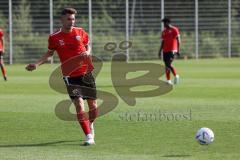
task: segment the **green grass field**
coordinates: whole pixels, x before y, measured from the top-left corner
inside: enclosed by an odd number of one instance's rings
[[[0,81],[0,160],[67,160],[124,160],[128,159],[135,160],[142,160],[157,159],[168,160],[183,159],[196,160],[209,159],[228,160],[239,159],[240,135],[240,59],[215,59],[213,60],[199,60],[175,61],[175,64],[181,77],[181,83],[175,87],[171,92],[165,95],[151,98],[138,98],[136,106],[133,107],[129,106],[118,97],[119,101],[118,107],[113,111],[105,115],[98,118],[95,124],[96,136],[96,145],[88,147],[82,146],[84,136],[77,122],[69,122],[63,121],[57,118],[54,113],[55,105],[60,101],[68,98],[68,96],[54,91],[48,86],[48,77],[57,65],[43,65],[36,71],[31,73],[24,70],[24,65],[19,65],[7,66],[9,74],[9,82]],[[111,84],[110,73],[110,63],[106,62],[100,74],[97,78],[98,89],[110,92],[117,95]],[[215,142],[208,146],[201,146],[194,139],[196,131],[201,127],[209,127],[215,132]],[[134,116],[139,112],[149,114],[159,112],[165,113],[165,115],[184,115],[190,117],[177,120],[170,119],[146,120],[142,119],[138,121]],[[132,120],[122,118],[127,114],[132,115]],[[158,64],[160,61],[151,61]]]

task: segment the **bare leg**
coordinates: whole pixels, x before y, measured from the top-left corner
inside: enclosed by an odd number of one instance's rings
[[[96,119],[98,114],[97,105],[97,100],[88,99],[87,101],[89,108],[89,120],[91,123]]]
[[[1,56],[0,58],[0,65],[1,71],[5,81],[7,81],[6,68],[5,70],[4,62]]]

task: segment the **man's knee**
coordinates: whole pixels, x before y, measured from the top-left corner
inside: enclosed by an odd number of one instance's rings
[[[171,69],[171,62],[167,62],[166,64],[165,62],[166,69]]]
[[[77,108],[82,109],[83,109],[84,105],[84,102],[82,98],[76,98],[72,100],[72,101]]]
[[[97,106],[97,101],[95,100],[89,99],[87,100],[89,108],[96,108]]]

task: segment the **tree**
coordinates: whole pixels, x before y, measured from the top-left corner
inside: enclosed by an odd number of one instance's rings
[[[14,33],[17,35],[27,35],[32,32],[32,18],[30,14],[30,3],[29,5],[28,0],[21,0],[19,5],[15,6],[13,10],[13,15]]]
[[[6,33],[7,31],[7,27],[8,29],[7,24],[7,20],[3,13],[2,12],[1,10],[0,12],[0,28],[3,28]]]

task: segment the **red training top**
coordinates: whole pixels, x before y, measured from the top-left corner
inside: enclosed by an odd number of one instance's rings
[[[87,51],[86,46],[88,45],[89,41],[88,35],[84,30],[84,29],[76,27],[73,27],[72,31],[69,33],[65,33],[60,30],[54,33],[49,36],[48,45],[48,49],[51,50],[57,51],[57,53],[60,59],[63,76],[68,76],[73,77],[80,76],[92,71],[94,69],[91,58],[89,57],[84,56],[83,52]]]
[[[178,28],[174,26],[169,27],[171,28],[164,28],[163,32],[162,30],[162,35],[161,37],[164,42],[163,47],[163,52],[177,52],[178,50],[177,37],[180,35],[179,32]]]

